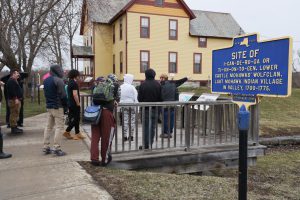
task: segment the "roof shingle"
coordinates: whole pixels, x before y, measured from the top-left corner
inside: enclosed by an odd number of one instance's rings
[[[225,13],[211,12],[207,11],[193,10],[194,14],[198,17],[190,21],[190,34],[194,36],[204,36],[217,37],[232,38],[238,35],[244,34],[243,30],[235,20],[230,13]]]
[[[193,10],[194,15],[195,14],[196,18],[190,21],[190,34],[193,36],[218,37],[227,38],[232,38],[238,35],[244,34],[243,30],[235,20],[231,14],[227,13],[211,12],[207,11]],[[87,0],[87,8],[89,12],[89,17],[92,22],[103,23],[110,23],[110,20],[114,18],[131,0]]]

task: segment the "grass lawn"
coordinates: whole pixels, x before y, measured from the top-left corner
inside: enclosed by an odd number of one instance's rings
[[[140,172],[112,169],[92,166],[88,161],[79,163],[92,175],[94,179],[112,195],[115,200],[151,200],[155,199],[174,200],[198,200],[203,199],[210,200],[220,200],[237,199],[238,175],[237,170],[226,170],[218,173],[223,175],[226,174],[226,177],[216,176],[203,176],[183,175],[165,174],[145,172]],[[290,149],[279,149],[269,152],[266,156],[259,158],[256,166],[249,168],[248,183],[248,199],[300,199],[300,181],[299,177],[300,171],[300,146]]]
[[[33,102],[31,102],[31,98],[25,98],[24,107],[24,118],[40,114],[46,112],[46,110],[45,99],[44,94],[42,89],[40,92],[40,105],[38,104],[38,100],[37,93]],[[5,100],[3,100],[1,110],[0,121],[5,124],[6,107],[6,103]]]

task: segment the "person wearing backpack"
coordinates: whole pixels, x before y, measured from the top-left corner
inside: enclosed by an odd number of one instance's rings
[[[79,126],[80,120],[80,98],[79,87],[77,83],[79,76],[79,71],[74,69],[73,69],[69,71],[68,76],[69,80],[67,88],[68,106],[69,113],[68,114],[69,121],[68,126],[65,131],[63,135],[64,136],[68,139],[80,140],[85,138],[85,136],[81,133],[80,132]],[[74,127],[75,129],[75,135],[71,136],[70,132],[73,128]]]
[[[120,103],[138,103],[137,96],[138,94],[136,89],[132,84],[134,77],[132,74],[125,74],[124,77],[124,82],[121,86],[121,94]],[[124,107],[122,111],[123,111],[124,121],[124,131],[123,140],[126,141],[130,140],[133,141],[133,137],[135,125],[135,117],[136,113],[135,111],[135,107]],[[129,123],[130,125],[130,133],[128,137],[129,127]]]
[[[146,69],[145,74],[146,79],[140,86],[138,92],[138,101],[141,102],[160,102],[161,100],[161,86],[158,81],[155,80],[156,72],[152,69]],[[151,112],[149,107],[145,107],[145,119],[144,128],[145,132],[144,133],[144,145],[146,146],[140,146],[139,149],[147,149],[152,148],[153,140],[154,142],[155,131],[157,120],[156,113],[157,107],[152,107]],[[149,133],[149,129],[150,127],[150,131]]]
[[[90,149],[91,157],[91,164],[95,166],[105,166],[109,164],[112,160],[111,151],[111,146],[115,131],[116,126],[115,119],[113,114],[114,110],[117,106],[120,99],[120,87],[116,75],[110,74],[105,82],[100,82],[95,88],[93,92],[93,103],[96,105],[101,105],[102,109],[100,119],[98,125],[91,125],[91,131],[92,135],[91,142],[91,151]],[[101,163],[99,160],[99,143],[101,137]]]
[[[188,80],[188,78],[186,77],[182,79],[178,80],[173,80],[169,81],[168,79],[168,75],[163,73],[160,77],[161,88],[161,94],[162,100],[163,102],[172,101],[178,101],[179,94],[178,93],[178,87]],[[164,108],[163,112],[164,118],[164,133],[159,137],[166,138],[172,138],[172,136],[174,125],[174,113],[175,115],[174,107],[170,107],[168,108]]]

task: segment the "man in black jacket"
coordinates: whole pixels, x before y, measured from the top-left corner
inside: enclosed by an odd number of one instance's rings
[[[11,133],[13,134],[17,133],[21,133],[24,131],[21,129],[17,128],[17,122],[19,115],[21,104],[22,96],[22,90],[17,80],[20,76],[18,70],[11,70],[11,75],[8,81],[6,86],[7,90],[8,106],[9,104],[10,114],[10,118],[9,118],[11,129]]]
[[[163,102],[172,101],[178,101],[178,90],[177,88],[188,80],[188,78],[186,77],[179,80],[168,80],[168,75],[163,73],[160,77],[161,84],[162,90],[162,100]],[[161,135],[162,138],[172,138],[173,129],[174,125],[174,118],[175,112],[174,107],[168,107],[170,108],[166,108],[163,110],[164,120],[164,130],[163,128],[164,134]]]
[[[160,102],[161,100],[161,86],[155,79],[156,72],[152,69],[146,69],[145,74],[146,79],[140,86],[138,92],[138,101],[141,102]],[[148,150],[151,144],[151,148],[154,140],[156,123],[157,122],[156,111],[156,107],[149,108],[151,107],[145,107],[145,118],[144,129],[145,133],[144,138],[144,148]],[[150,129],[150,134],[149,131],[149,127]],[[140,149],[142,148],[141,146]]]

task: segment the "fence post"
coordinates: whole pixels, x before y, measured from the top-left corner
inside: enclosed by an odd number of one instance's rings
[[[190,120],[191,122],[190,117],[190,106],[188,103],[184,105],[184,111],[185,121],[184,125],[185,131],[185,137],[186,151],[189,151],[190,149]]]

